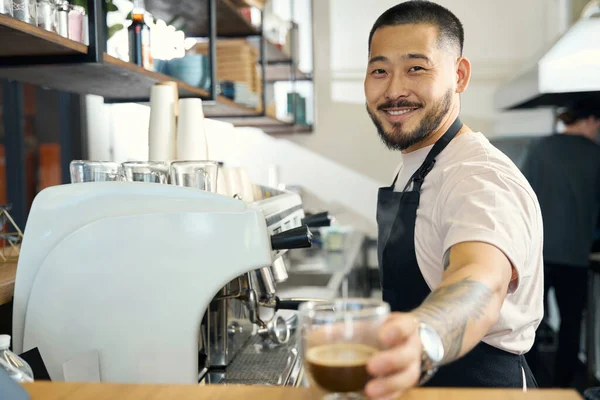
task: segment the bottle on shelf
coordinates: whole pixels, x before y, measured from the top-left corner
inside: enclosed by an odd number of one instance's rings
[[[130,62],[149,70],[153,70],[153,61],[151,53],[150,40],[150,28],[145,22],[145,9],[144,0],[134,0],[133,3],[132,18],[132,22],[128,29],[129,43],[129,52]]]
[[[18,382],[33,382],[33,371],[27,362],[17,355],[9,350],[11,337],[10,335],[0,335],[0,368],[6,371],[9,376],[14,380]]]
[[[57,16],[56,21],[57,33],[65,38],[69,38],[69,21],[70,3],[66,0],[57,0]]]

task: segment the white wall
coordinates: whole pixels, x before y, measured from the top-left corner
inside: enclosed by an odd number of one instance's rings
[[[314,7],[315,59],[316,131],[310,136],[294,136],[293,140],[335,161],[381,182],[388,182],[399,161],[399,155],[388,151],[379,141],[375,130],[365,110],[362,84],[366,67],[368,34],[373,23],[381,13],[399,2],[395,0],[314,0]],[[539,132],[551,125],[551,114],[547,112],[535,112],[525,119],[522,112],[514,119],[499,112],[493,105],[493,95],[498,86],[535,61],[567,27],[569,0],[507,0],[500,2],[496,0],[439,0],[438,2],[453,11],[463,22],[465,29],[465,54],[473,63],[473,76],[468,91],[462,97],[462,118],[465,123],[489,136],[509,134],[534,129],[530,125],[539,126]]]

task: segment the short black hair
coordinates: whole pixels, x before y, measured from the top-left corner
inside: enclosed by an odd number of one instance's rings
[[[600,107],[598,104],[598,100],[593,98],[592,96],[581,96],[579,99],[573,100],[566,104],[565,109],[556,117],[566,125],[571,125],[581,120],[589,118],[590,116],[594,116],[595,118],[600,119]]]
[[[464,31],[462,23],[452,12],[440,5],[431,1],[425,0],[411,0],[399,4],[385,11],[375,22],[370,32],[368,45],[369,53],[371,48],[371,43],[373,36],[380,27],[410,24],[428,24],[437,27],[439,34],[438,40],[443,43],[447,43],[456,47],[462,57],[464,42]]]

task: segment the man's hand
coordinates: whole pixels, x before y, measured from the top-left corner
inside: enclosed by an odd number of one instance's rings
[[[375,378],[369,382],[365,390],[365,394],[372,399],[395,399],[402,395],[407,389],[417,385],[421,371],[421,363],[422,347],[418,333],[418,320],[411,313],[392,313],[379,332],[379,341],[385,350],[372,357],[367,366],[368,372]]]

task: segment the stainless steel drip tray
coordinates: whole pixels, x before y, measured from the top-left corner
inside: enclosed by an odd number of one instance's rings
[[[258,336],[251,337],[245,347],[241,349],[232,362],[228,365],[224,371],[209,371],[206,377],[207,383],[260,385],[277,386],[296,386],[301,377],[302,364],[296,344],[295,335],[291,336],[289,342],[285,345],[276,346],[263,344],[263,339]]]

